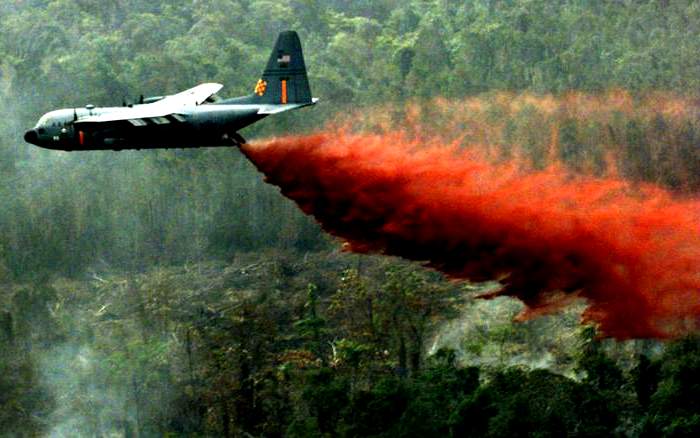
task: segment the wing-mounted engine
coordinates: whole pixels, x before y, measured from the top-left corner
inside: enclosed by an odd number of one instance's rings
[[[151,104],[162,100],[170,96],[153,96],[145,97],[142,93],[135,101],[129,102],[125,99],[122,100],[122,107],[127,107],[131,108],[135,105]]]
[[[169,96],[151,96],[149,97],[144,97],[146,98],[141,97],[140,103],[144,104],[148,104],[160,101]]]

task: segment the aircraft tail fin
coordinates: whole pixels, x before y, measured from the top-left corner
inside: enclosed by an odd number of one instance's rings
[[[300,41],[296,31],[285,31],[279,35],[261,79],[256,83],[254,99],[256,103],[267,104],[309,104],[313,103]]]

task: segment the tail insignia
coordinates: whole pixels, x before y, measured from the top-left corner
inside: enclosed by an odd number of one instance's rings
[[[277,59],[278,65],[281,68],[287,68],[291,62],[291,55],[287,54],[280,54]]]
[[[267,87],[267,83],[264,79],[260,79],[257,83],[255,87],[255,92],[258,96],[262,96],[265,94]]]

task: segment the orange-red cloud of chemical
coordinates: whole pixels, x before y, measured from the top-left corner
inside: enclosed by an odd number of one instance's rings
[[[578,296],[587,299],[588,306],[583,318],[598,323],[602,334],[620,339],[674,337],[696,330],[700,315],[700,202],[693,200],[678,200],[660,188],[635,187],[622,180],[574,176],[555,166],[544,171],[525,171],[513,163],[493,164],[475,155],[435,141],[421,142],[407,139],[403,134],[359,135],[338,133],[279,139],[243,148],[245,155],[267,176],[267,181],[280,187],[283,194],[296,202],[304,212],[314,216],[328,232],[347,241],[352,252],[390,254],[422,262],[455,278],[477,281],[499,279],[507,286],[498,294],[517,297],[527,305],[523,318],[555,310]]]

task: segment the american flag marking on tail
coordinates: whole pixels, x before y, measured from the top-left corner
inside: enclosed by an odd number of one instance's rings
[[[291,55],[287,54],[283,54],[278,57],[277,61],[280,67],[288,67],[288,66],[291,62]]]

